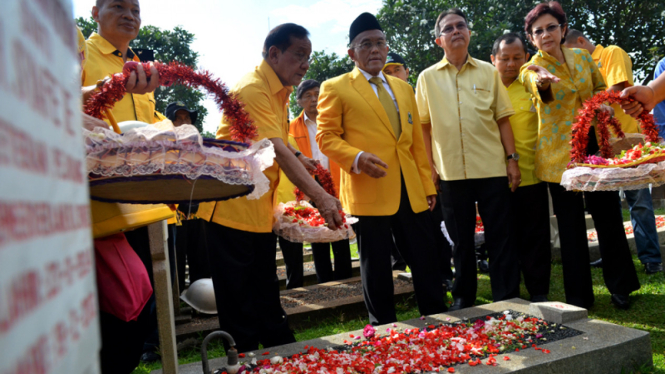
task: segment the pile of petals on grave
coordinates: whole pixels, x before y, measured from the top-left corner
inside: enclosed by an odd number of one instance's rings
[[[532,348],[546,354],[551,352],[536,345],[546,340],[543,335],[565,327],[554,324],[550,326],[543,320],[513,312],[507,311],[498,317],[488,316],[469,321],[462,321],[451,324],[430,325],[426,328],[401,330],[388,328],[386,335],[368,334],[366,328],[363,334],[367,340],[360,341],[363,337],[349,335],[350,341],[345,341],[346,346],[342,347],[323,349],[305,346],[305,351],[288,358],[276,356],[264,359],[253,358],[251,362],[243,365],[238,372],[247,374],[326,373],[336,374],[351,373],[398,373],[455,372],[454,365],[467,364],[471,366],[482,365],[498,366],[496,355]]]
[[[665,227],[665,216],[660,216],[655,216],[656,229],[659,229]],[[588,231],[588,241],[593,242],[598,241],[597,231],[594,229]],[[624,222],[624,228],[627,235],[635,233],[631,222]]]

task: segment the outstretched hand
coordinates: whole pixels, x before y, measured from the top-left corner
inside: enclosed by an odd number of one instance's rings
[[[536,65],[529,65],[526,69],[536,72],[538,76],[537,81],[538,87],[543,90],[547,90],[551,83],[558,83],[561,79],[556,76],[543,67]]]

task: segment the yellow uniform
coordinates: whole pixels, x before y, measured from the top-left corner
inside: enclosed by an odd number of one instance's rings
[[[555,58],[543,51],[538,51],[529,62],[521,68],[519,80],[531,94],[533,102],[538,112],[539,122],[539,128],[535,162],[536,176],[541,180],[554,183],[560,183],[562,175],[570,161],[570,147],[572,125],[575,117],[583,102],[599,92],[606,90],[606,86],[600,72],[587,50],[571,49],[562,47],[566,63],[562,64]],[[546,105],[541,99],[536,82],[537,74],[533,71],[525,68],[530,65],[537,65],[545,68],[561,80],[557,83],[552,83],[551,88],[554,100]]]
[[[421,123],[431,123],[432,145],[432,154],[435,165],[441,179],[447,181],[507,176],[504,152],[497,121],[514,114],[508,94],[496,69],[491,64],[469,57],[460,71],[445,58],[440,62],[426,69],[420,74],[416,88],[416,95]]]
[[[524,88],[517,78],[508,88],[508,92],[515,114],[509,118],[513,132],[516,151],[520,156],[519,165],[522,180],[520,187],[532,185],[540,182],[536,176],[535,171],[535,152],[538,135],[538,114],[531,100],[531,95]]]
[[[281,138],[286,145],[288,138],[288,100],[293,87],[283,85],[277,75],[267,62],[263,59],[261,64],[252,72],[244,76],[232,90],[241,102],[245,104],[245,109],[257,127],[259,135],[257,141],[262,139]],[[278,163],[272,165],[263,172],[270,181],[270,190],[256,200],[249,200],[245,197],[201,205],[197,214],[201,217],[224,226],[239,230],[258,233],[268,233],[272,231],[273,217],[273,209],[277,201],[275,191],[280,180]],[[230,124],[223,118],[222,123],[217,132],[217,138],[230,140]]]
[[[276,191],[278,203],[284,203],[295,200],[295,195],[294,191],[296,187],[288,178],[280,168],[279,184]],[[293,136],[289,135],[288,142],[297,150],[299,150],[297,142]]]
[[[607,88],[625,81],[628,87],[634,85],[632,69],[632,62],[629,55],[622,49],[617,46],[610,46],[606,48],[598,44],[591,55],[602,75],[606,84]],[[622,129],[625,133],[639,133],[637,121],[632,117],[624,112],[618,104],[613,104],[615,118],[621,123]]]
[[[400,175],[403,176],[412,210],[417,214],[429,208],[425,197],[436,194],[425,149],[416,101],[411,86],[397,78],[385,76],[397,103],[401,128],[401,136],[397,139],[388,116],[368,80],[357,67],[352,72],[330,79],[322,84],[317,108],[319,113],[317,118],[318,130],[316,139],[321,151],[345,171],[341,174],[340,199],[342,204],[352,214],[364,216],[392,216],[398,211],[401,195]],[[372,153],[388,164],[387,175],[381,178],[373,178],[364,173],[357,174],[351,171],[356,157],[360,151]]]
[[[89,86],[94,85],[100,80],[122,71],[124,65],[122,54],[109,42],[97,33],[93,33],[86,42],[88,51],[87,60],[82,72],[82,86]],[[131,120],[136,120],[147,123],[154,123],[155,109],[155,100],[153,92],[141,95],[133,94],[127,94],[119,101],[115,103],[111,111],[116,121],[119,122]],[[127,61],[140,61],[136,55],[129,48],[128,52]]]

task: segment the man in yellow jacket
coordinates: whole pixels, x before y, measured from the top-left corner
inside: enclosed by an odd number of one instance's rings
[[[353,71],[322,83],[318,106],[318,125],[317,142],[322,152],[342,168],[340,194],[343,206],[360,219],[357,227],[364,296],[371,323],[375,325],[397,321],[394,307],[390,249],[394,238],[413,274],[414,286],[420,312],[424,315],[447,311],[440,273],[440,253],[436,250],[429,209],[435,207],[436,195],[424,146],[418,111],[413,90],[407,83],[382,73],[388,51],[385,36],[376,18],[368,13],[362,13],[351,25],[349,55],[357,66]]]

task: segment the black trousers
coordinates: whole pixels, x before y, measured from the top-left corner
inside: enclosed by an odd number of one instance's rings
[[[350,278],[352,275],[352,269],[350,248],[349,239],[328,243],[312,243],[313,258],[316,270],[317,278],[318,283],[322,283]],[[332,246],[335,267],[333,271],[330,255],[330,247]]]
[[[581,192],[566,191],[559,183],[547,183],[553,202],[553,207],[558,223],[566,298],[567,303],[585,308],[591,307],[594,302],[586,226],[584,215],[584,201],[592,217],[598,234],[599,247],[603,261],[603,275],[605,283],[610,293],[627,295],[641,287],[632,260],[624,230],[619,196],[615,191]]]
[[[280,247],[283,257],[286,269],[286,288],[291,289],[301,287],[303,286],[303,244],[301,243],[291,242],[281,237],[278,237]]]
[[[378,325],[397,321],[394,300],[394,294],[390,250],[392,246],[393,237],[402,256],[412,271],[414,287],[420,313],[424,316],[443,312],[447,310],[440,272],[440,252],[437,248],[432,230],[432,219],[429,211],[414,213],[411,207],[405,185],[402,179],[400,203],[397,213],[391,216],[358,216],[357,228],[364,298],[371,324]]]
[[[526,288],[531,296],[548,294],[550,286],[551,264],[550,224],[547,189],[547,183],[538,183],[530,186],[519,187],[515,192],[510,193],[510,199],[513,221],[510,239],[510,244],[517,255]]]
[[[444,219],[441,201],[441,197],[440,193],[437,197],[437,202],[435,207],[431,213],[433,223],[433,227],[436,243],[436,247],[440,250],[442,255],[441,260],[442,280],[453,280],[453,273],[451,268],[452,248],[444,236],[441,230],[441,223]]]
[[[520,276],[517,255],[508,244],[511,225],[510,200],[507,177],[491,178],[473,179],[450,181],[441,181],[440,188],[446,222],[454,223],[447,226],[455,231],[453,258],[456,272],[452,294],[454,298],[462,298],[466,304],[474,304],[477,292],[477,272],[474,242],[476,215],[475,202],[478,202],[478,209],[485,227],[485,241],[489,257],[489,271],[494,302],[519,297]]]
[[[276,273],[276,239],[274,233],[253,233],[234,229],[214,223],[208,226],[206,239],[219,318],[220,328],[233,336],[238,352],[244,352],[258,349],[260,342],[265,348],[295,342],[293,334],[289,328],[286,314],[281,305],[278,279]]]
[[[185,277],[186,265],[189,265],[189,276],[190,284],[202,278],[211,278],[211,273],[209,263],[205,237],[206,233],[206,228],[210,223],[202,219],[192,219],[188,220],[183,220],[181,226],[175,226],[176,233],[175,240],[175,249],[177,260],[177,271],[179,288],[182,293],[185,287]]]

